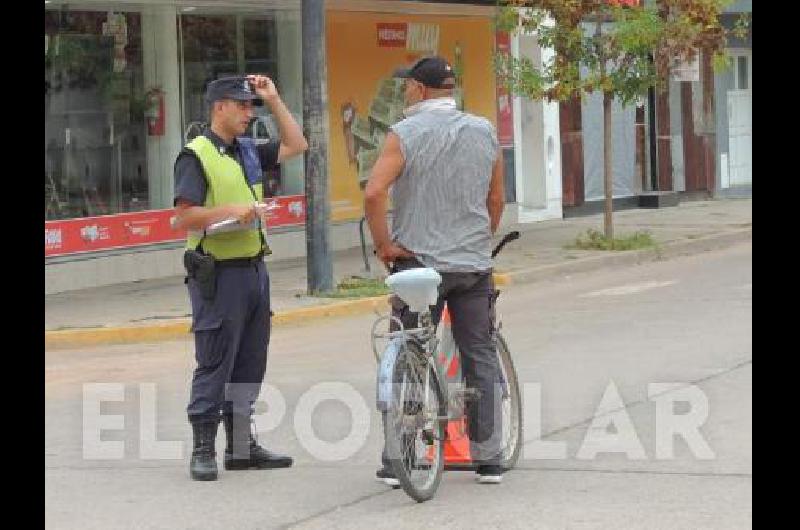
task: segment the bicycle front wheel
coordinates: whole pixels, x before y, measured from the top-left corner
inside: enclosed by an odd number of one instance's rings
[[[442,390],[433,365],[420,347],[410,341],[398,354],[393,376],[392,398],[387,410],[385,435],[386,447],[392,468],[404,491],[417,502],[423,502],[432,498],[440,482],[444,463],[443,453],[444,427],[446,420],[446,408]]]

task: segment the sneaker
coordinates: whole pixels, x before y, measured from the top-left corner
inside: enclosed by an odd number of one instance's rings
[[[498,484],[502,482],[503,467],[496,465],[480,465],[477,471],[478,475],[477,479],[480,484]]]
[[[381,482],[393,488],[396,488],[400,487],[400,482],[396,477],[392,470],[386,467],[381,467],[376,473],[376,479]]]

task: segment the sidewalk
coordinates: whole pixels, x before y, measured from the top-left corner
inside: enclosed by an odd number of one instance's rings
[[[603,214],[503,227],[503,233],[515,229],[521,232],[520,239],[507,245],[496,261],[496,270],[514,283],[526,283],[557,275],[589,271],[600,267],[627,264],[710,250],[752,238],[752,198],[683,202],[677,207],[625,210],[614,213],[615,235],[620,236],[639,230],[649,230],[661,248],[657,250],[616,252],[567,250],[563,247],[588,228],[602,230]],[[53,294],[45,296],[45,331],[47,348],[69,347],[110,342],[130,342],[178,338],[188,331],[190,308],[182,276]],[[349,301],[306,296],[306,259],[278,260],[272,256],[267,259],[271,282],[272,309],[276,314],[275,323],[339,314],[349,314],[369,310],[378,303],[373,299]],[[386,273],[370,252],[371,272],[365,270],[360,247],[334,254],[334,281],[351,276],[379,276]]]

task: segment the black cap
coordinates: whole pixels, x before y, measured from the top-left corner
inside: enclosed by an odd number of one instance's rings
[[[415,80],[430,88],[454,88],[455,84],[447,81],[450,79],[455,79],[455,74],[453,69],[445,58],[438,56],[428,56],[420,59],[409,68],[402,68],[398,69],[394,72],[393,77],[404,78],[410,78]]]
[[[220,78],[210,82],[207,87],[205,97],[207,103],[209,104],[222,99],[230,99],[244,101],[253,101],[254,105],[259,106],[263,105],[263,101],[255,94],[250,83],[245,76],[233,76]]]

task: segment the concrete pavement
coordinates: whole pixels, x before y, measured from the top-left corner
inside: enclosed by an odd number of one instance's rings
[[[419,506],[400,491],[387,489],[373,480],[381,445],[380,420],[374,409],[375,362],[367,344],[372,315],[356,315],[310,322],[299,321],[275,328],[266,382],[284,399],[272,398],[263,413],[283,410],[282,419],[259,436],[267,446],[296,456],[293,469],[258,472],[221,472],[220,481],[200,484],[188,479],[189,430],[184,413],[194,360],[190,338],[174,341],[49,351],[45,355],[45,522],[47,528],[449,528],[602,528],[727,529],[752,528],[752,243],[744,242],[722,249],[629,267],[606,267],[589,274],[556,275],[537,281],[536,288],[507,289],[498,305],[524,394],[526,442],[518,468],[508,473],[501,486],[478,486],[470,472],[446,473],[435,499]],[[83,455],[93,431],[85,429],[93,409],[85,391],[91,383],[122,384],[124,402],[105,401],[100,414],[122,416],[124,427],[105,426],[100,440],[123,442],[124,458],[88,459]],[[695,388],[708,406],[698,431],[713,453],[710,457],[678,435],[671,441],[672,457],[657,454],[665,425],[657,419],[666,409],[680,415],[702,410],[703,400],[687,405],[682,390]],[[369,413],[365,421],[338,401],[322,401],[311,413],[298,412],[320,382],[350,386],[362,399]],[[334,444],[367,427],[366,437],[343,460],[323,460],[302,431],[308,422],[319,439]],[[592,458],[580,457],[589,440],[601,435],[633,432],[632,455],[601,452]],[[177,444],[181,457],[161,459],[141,457],[150,436]],[[543,459],[535,447],[540,434],[544,441],[564,446],[562,458]],[[615,389],[620,401],[599,407],[610,387]],[[652,384],[677,383],[672,389],[651,393]],[[658,399],[674,399],[676,406],[658,408]],[[153,430],[144,429],[152,412]],[[541,420],[539,433],[534,427],[537,414]],[[156,400],[146,400],[150,387]]]

